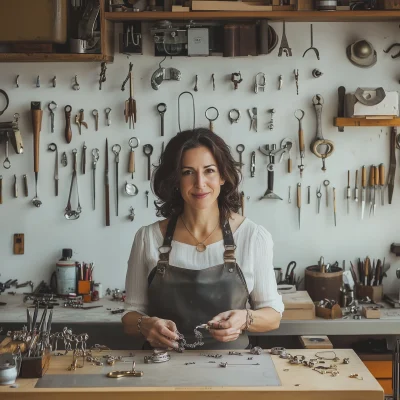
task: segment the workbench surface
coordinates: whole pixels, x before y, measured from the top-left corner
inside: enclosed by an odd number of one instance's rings
[[[345,319],[328,320],[320,318],[316,318],[312,320],[282,320],[279,329],[272,332],[252,334],[257,336],[308,335],[399,335],[400,329],[400,309],[390,309],[385,310],[386,314],[380,319],[367,319],[355,320],[351,318]],[[99,305],[103,305],[103,307],[89,310],[84,310],[60,307],[55,307],[53,318],[53,324],[65,324],[66,326],[87,325],[116,324],[121,325],[121,318],[122,314],[111,314],[110,309],[124,308],[124,303],[113,301],[107,298],[103,298],[96,302],[90,303],[84,306]],[[7,306],[0,306],[0,327],[4,324],[13,324],[17,323],[26,324],[26,308],[27,304],[23,303],[23,295],[17,294],[13,296],[9,295],[3,293],[0,297],[0,302],[7,302]],[[63,304],[61,298],[58,303]]]
[[[301,365],[292,365],[287,361],[271,354],[272,360],[281,385],[275,386],[235,386],[235,380],[228,386],[217,385],[196,387],[189,384],[185,386],[176,386],[154,387],[139,386],[140,378],[119,378],[118,385],[114,379],[106,378],[113,381],[110,386],[102,387],[79,387],[35,388],[39,379],[18,379],[14,388],[6,386],[0,386],[0,399],[5,400],[28,400],[39,398],[43,400],[51,399],[64,400],[94,399],[98,400],[115,398],[120,399],[132,399],[136,395],[140,395],[140,399],[168,400],[185,400],[189,395],[191,400],[203,400],[206,395],[207,399],[230,400],[241,399],[245,396],[250,394],[252,400],[267,399],[292,400],[338,400],[382,400],[384,396],[382,388],[354,352],[347,349],[338,349],[334,351],[340,359],[338,366],[339,375],[335,377],[320,374],[308,367]],[[45,377],[53,375],[67,375],[76,377],[76,382],[83,382],[78,376],[86,375],[89,380],[95,375],[102,377],[109,371],[113,370],[130,369],[130,364],[117,363],[112,367],[99,367],[86,362],[85,366],[74,371],[66,370],[72,361],[72,352],[65,356],[52,357],[49,369]],[[233,356],[227,355],[228,351],[209,352],[204,353],[218,353],[223,355],[222,359],[204,358],[203,368],[208,365],[212,368],[218,369],[218,373],[235,374],[232,370],[238,368],[245,373],[251,373],[250,368],[262,368],[254,366],[220,368],[217,363],[221,360],[230,361]],[[168,364],[172,365],[172,361],[162,364],[144,364],[143,356],[151,353],[147,351],[138,351],[134,354],[136,362],[136,370],[154,371],[163,379]],[[187,374],[186,382],[190,382],[190,376],[201,370],[200,362],[195,365],[183,365],[191,351],[182,354],[171,352],[176,364],[182,361],[182,366],[179,370],[181,374]],[[315,358],[315,350],[289,350],[292,355],[304,355],[306,359]],[[129,355],[129,351],[109,351],[97,354]],[[254,361],[247,361],[247,357],[252,355],[247,351],[242,351],[244,362],[250,363]],[[352,378],[348,375],[358,373],[362,380]],[[350,358],[350,364],[342,364],[342,358]],[[209,360],[216,360],[217,364],[206,364]],[[193,356],[200,356],[201,352],[192,352]],[[266,369],[265,374],[266,378],[271,374]],[[256,362],[258,356],[254,355],[252,359]],[[333,361],[326,361],[325,365],[330,365]],[[130,386],[124,388],[124,382]]]

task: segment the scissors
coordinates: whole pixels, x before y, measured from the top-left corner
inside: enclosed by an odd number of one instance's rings
[[[291,261],[288,265],[286,271],[284,283],[293,285],[295,282],[295,280],[294,271],[297,265],[298,264],[294,261]],[[290,270],[291,266],[293,268]]]
[[[249,132],[250,131],[253,129],[257,132],[257,107],[253,107],[252,109],[248,109],[248,112],[251,120]]]

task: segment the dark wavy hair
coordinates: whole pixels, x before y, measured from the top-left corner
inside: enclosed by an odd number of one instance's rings
[[[226,182],[221,187],[221,191],[218,200],[218,205],[220,212],[220,218],[221,224],[226,220],[228,220],[232,212],[238,212],[241,206],[240,198],[238,187],[242,177],[240,170],[240,164],[234,160],[229,147],[222,138],[208,129],[202,128],[194,129],[181,132],[171,139],[167,145],[152,176],[152,187],[154,194],[159,198],[155,203],[157,210],[157,216],[168,218],[179,215],[183,212],[184,205],[184,201],[179,190],[181,175],[181,164],[184,152],[190,149],[204,146],[209,149],[216,161],[221,178]]]

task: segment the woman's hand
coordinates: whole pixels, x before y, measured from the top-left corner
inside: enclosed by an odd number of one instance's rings
[[[161,319],[156,317],[151,317],[149,318],[143,318],[141,324],[141,332],[152,347],[162,348],[166,348],[170,349],[173,348],[177,349],[179,344],[175,341],[179,339],[177,333],[176,335],[177,328],[174,322],[170,320]]]
[[[217,340],[223,342],[227,342],[236,340],[242,332],[243,329],[246,325],[247,314],[246,310],[232,310],[225,312],[221,313],[216,316],[210,321],[208,323],[212,329],[209,330],[212,336]]]

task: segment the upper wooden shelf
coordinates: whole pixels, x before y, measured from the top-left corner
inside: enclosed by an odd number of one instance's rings
[[[57,53],[0,53],[0,62],[93,62],[97,61],[100,62],[104,61],[111,62],[113,61],[114,57],[110,56],[106,56],[102,54],[79,54]]]
[[[354,22],[369,21],[373,22],[380,21],[400,21],[400,11],[336,11],[332,12],[314,11],[278,11],[264,12],[216,11],[196,11],[194,12],[105,12],[105,19],[111,21],[120,22],[136,20],[143,21],[166,20],[220,20],[243,19],[262,19],[298,22]]]
[[[354,118],[344,118],[338,117],[334,119],[334,126],[339,127],[358,127],[363,126],[361,127],[392,126],[400,126],[400,118],[386,119],[376,119]]]

